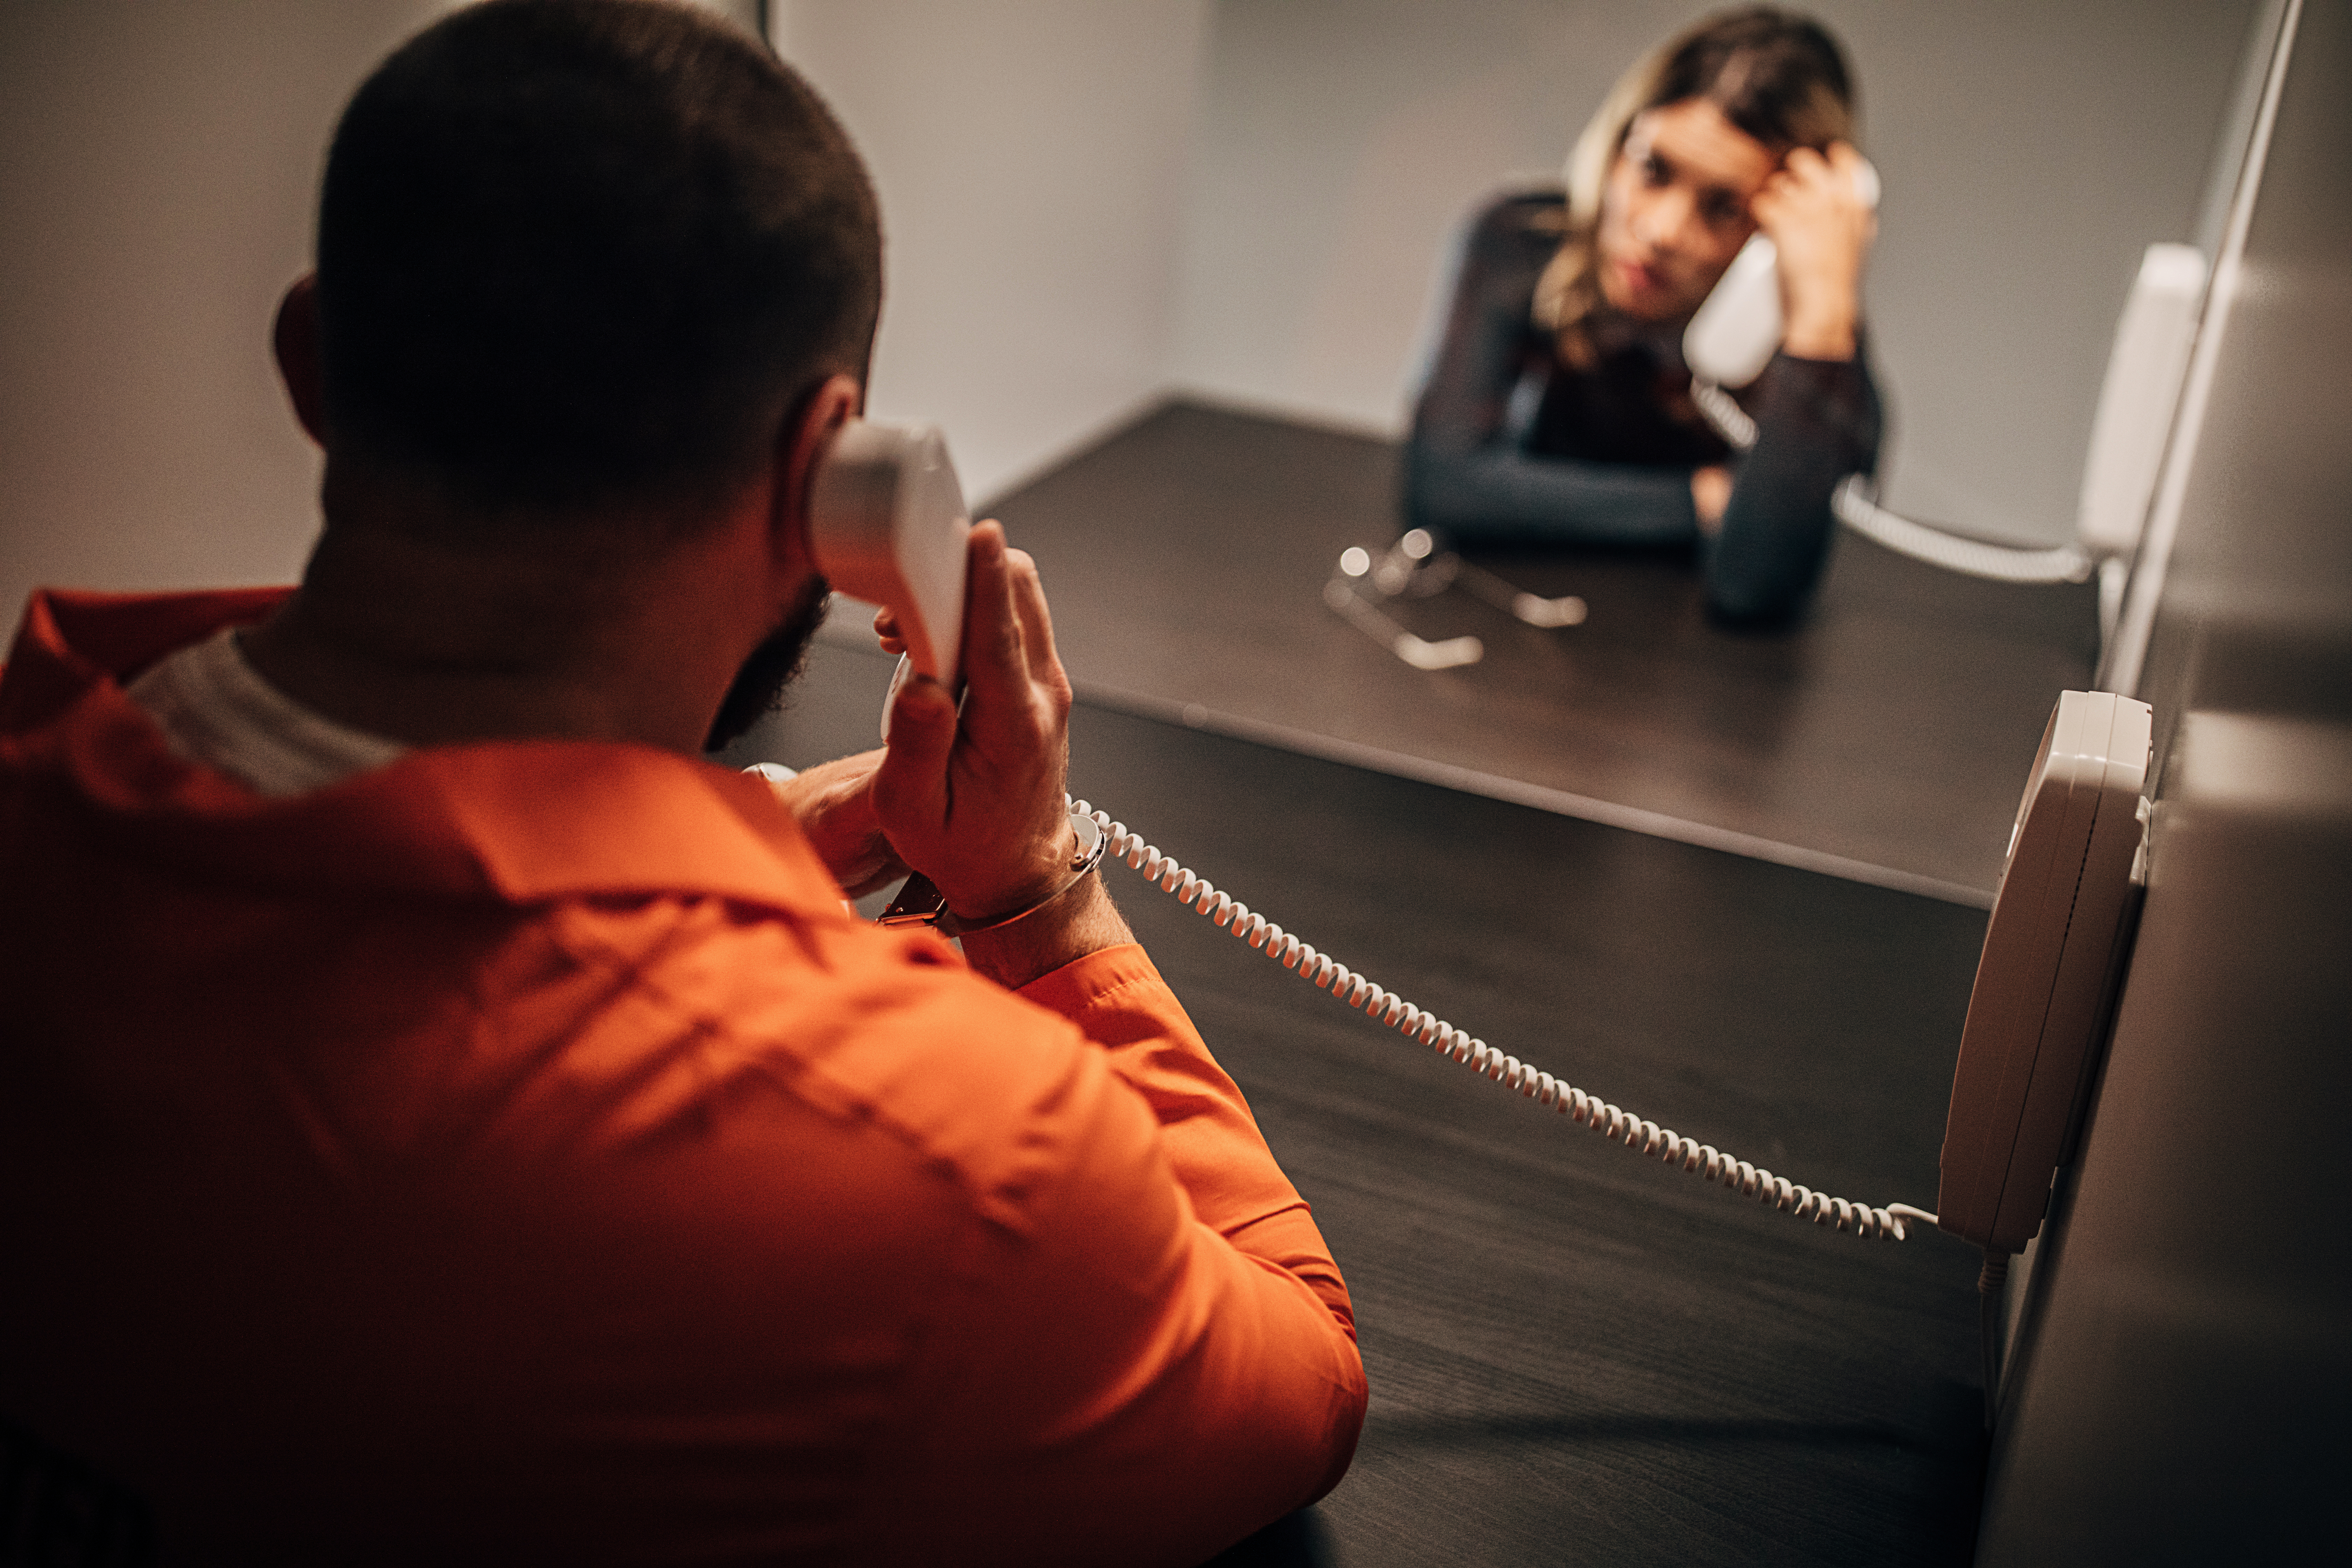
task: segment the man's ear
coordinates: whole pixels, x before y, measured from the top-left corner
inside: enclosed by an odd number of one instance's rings
[[[276,360],[299,422],[317,445],[326,447],[326,426],[315,273],[307,273],[290,287],[277,311],[273,331],[273,347]]]
[[[775,492],[771,526],[779,531],[776,544],[809,571],[817,570],[808,531],[809,496],[816,468],[839,430],[863,410],[863,386],[848,374],[833,374],[800,402],[779,433],[780,484]]]

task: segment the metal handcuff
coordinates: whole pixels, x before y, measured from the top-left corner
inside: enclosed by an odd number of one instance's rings
[[[935,885],[919,873],[910,875],[898,894],[876,922],[889,929],[925,924],[951,938],[1002,929],[1032,916],[1063,898],[1097,869],[1108,850],[1108,839],[1096,817],[1071,807],[1067,816],[1076,837],[1076,849],[1068,862],[1069,878],[1054,890],[1023,909],[999,918],[978,922],[965,921],[949,910]]]

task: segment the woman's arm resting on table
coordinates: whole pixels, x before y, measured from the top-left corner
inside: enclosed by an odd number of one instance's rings
[[[1442,533],[1455,543],[1503,545],[1581,543],[1659,546],[1688,544],[1700,534],[1691,469],[1675,467],[1654,468],[1528,456],[1502,446],[1465,452],[1439,450],[1416,439],[1405,453],[1407,514],[1411,523]]]
[[[1882,424],[1877,396],[1858,342],[1854,357],[1840,361],[1804,360],[1780,353],[1769,363],[1759,384],[1757,442],[1741,465],[1706,564],[1709,606],[1727,620],[1761,624],[1785,620],[1803,607],[1822,571],[1835,524],[1829,507],[1832,494],[1847,475],[1874,468]]]

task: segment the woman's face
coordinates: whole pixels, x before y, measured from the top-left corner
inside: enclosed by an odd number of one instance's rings
[[[1735,126],[1708,100],[1695,98],[1645,111],[1633,120],[1604,188],[1597,236],[1600,285],[1609,305],[1639,321],[1667,321],[1695,311],[1755,228],[1748,203],[1780,163],[1764,145]]]

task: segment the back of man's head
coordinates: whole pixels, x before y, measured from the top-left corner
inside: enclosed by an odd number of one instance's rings
[[[755,471],[786,412],[826,373],[863,374],[879,304],[880,239],[873,192],[855,150],[812,89],[752,40],[693,10],[655,0],[489,0],[446,17],[397,51],[364,83],[342,116],[328,160],[317,235],[320,344],[330,451],[437,489],[461,512],[557,514],[690,506],[721,496]]]

